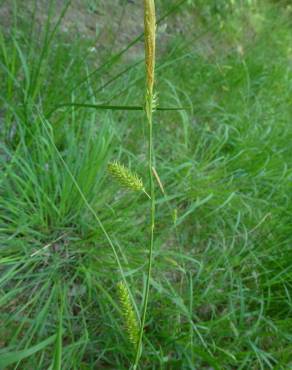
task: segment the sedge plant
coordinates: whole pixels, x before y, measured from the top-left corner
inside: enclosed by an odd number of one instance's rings
[[[154,92],[155,70],[155,55],[156,33],[155,0],[144,0],[144,23],[145,45],[145,66],[146,74],[145,103],[144,107],[148,129],[148,172],[150,195],[145,190],[142,180],[134,173],[123,165],[116,161],[109,164],[108,169],[109,174],[120,183],[122,187],[137,192],[141,191],[145,193],[149,199],[150,217],[150,224],[147,273],[146,286],[143,301],[142,315],[140,322],[140,329],[137,331],[138,326],[135,324],[137,319],[131,304],[127,287],[122,284],[118,284],[118,291],[126,328],[129,339],[135,350],[133,369],[137,369],[138,364],[142,353],[142,347],[144,328],[146,319],[149,296],[152,267],[154,240],[155,216],[155,197],[154,178],[155,172],[153,164],[154,160],[153,133],[153,113],[156,107],[156,96]]]
[[[257,1],[257,6],[249,10],[241,1],[243,12],[227,14],[223,30],[217,19],[217,11],[207,17],[205,9],[216,0],[196,1],[195,24],[192,11],[183,11],[178,34],[164,40],[168,46],[159,66],[160,89],[164,89],[161,105],[191,103],[191,114],[161,113],[161,125],[154,126],[154,131],[162,133],[159,143],[155,140],[155,154],[160,157],[161,184],[167,184],[167,198],[176,209],[173,215],[180,241],[175,241],[166,202],[159,193],[159,174],[153,171],[159,216],[159,231],[156,225],[153,265],[159,273],[151,285],[145,326],[141,324],[146,289],[144,285],[140,313],[133,298],[140,293],[134,281],[141,272],[141,261],[148,251],[148,230],[144,236],[144,212],[150,205],[141,190],[141,182],[131,182],[133,192],[144,199],[125,203],[117,196],[112,204],[113,188],[103,186],[103,170],[112,152],[113,123],[117,125],[117,135],[127,148],[124,153],[134,152],[141,144],[141,128],[136,125],[138,110],[123,115],[123,124],[116,120],[117,108],[109,115],[95,101],[111,102],[128,94],[116,104],[134,101],[140,88],[141,71],[131,66],[116,75],[115,68],[122,55],[139,41],[134,41],[119,54],[115,53],[96,70],[94,55],[84,64],[90,38],[73,39],[72,45],[62,30],[54,42],[51,33],[55,16],[51,13],[51,22],[40,28],[42,18],[36,14],[35,32],[15,24],[13,33],[2,24],[4,40],[0,40],[1,102],[0,123],[3,127],[3,141],[0,146],[1,331],[0,368],[37,369],[129,369],[129,357],[133,367],[142,328],[143,358],[138,354],[138,367],[142,369],[287,369],[291,367],[291,245],[292,241],[291,224],[292,207],[291,188],[292,171],[291,140],[292,135],[291,116],[291,18],[283,2]],[[103,89],[97,84],[105,70],[113,89]],[[21,10],[20,19],[28,5],[21,1],[3,2],[4,7],[12,3]],[[49,117],[49,113],[60,103],[71,103]],[[113,298],[113,284],[118,282],[119,301]],[[115,312],[122,312],[123,327],[119,327]],[[111,236],[122,235],[122,244]],[[142,156],[131,155],[136,164]],[[169,2],[160,2],[162,7],[169,8]],[[150,193],[146,177],[143,186]],[[113,169],[118,181],[118,166]],[[124,338],[130,349],[125,351]],[[138,240],[143,248],[137,248]]]

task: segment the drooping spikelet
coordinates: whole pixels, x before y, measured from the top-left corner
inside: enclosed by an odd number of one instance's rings
[[[134,348],[136,349],[138,343],[139,337],[139,326],[130,298],[128,290],[124,282],[120,281],[117,286],[118,290],[119,298],[123,315],[125,326],[129,339],[130,343],[133,344]]]
[[[116,161],[113,162],[108,164],[108,170],[112,177],[116,179],[122,186],[128,189],[136,191],[144,191],[144,187],[143,184],[142,179],[138,177],[136,173],[131,172],[130,170],[120,163]]]
[[[146,73],[146,78],[147,92],[151,97],[153,93],[154,80],[155,76],[154,69],[155,71],[155,42],[156,26],[155,5],[154,0],[144,0],[144,16],[145,38],[145,51]]]

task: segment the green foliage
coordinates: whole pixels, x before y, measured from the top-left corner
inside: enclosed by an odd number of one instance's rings
[[[165,190],[163,195],[156,183],[156,220],[153,270],[140,367],[144,369],[287,369],[291,367],[291,283],[292,152],[291,103],[291,14],[285,2],[268,1],[242,2],[222,16],[212,10],[206,15],[206,7],[216,3],[207,1],[193,7],[183,4],[165,19],[165,31],[158,29],[158,52],[156,86],[161,107],[187,107],[181,111],[157,111],[153,128],[156,159],[154,165]],[[108,179],[107,166],[115,157],[145,177],[145,154],[146,136],[142,107],[145,69],[139,62],[143,47],[138,36],[132,45],[126,45],[124,36],[110,51],[102,49],[95,53],[90,50],[97,42],[95,36],[63,31],[72,7],[55,8],[60,2],[50,2],[47,13],[42,18],[37,6],[27,13],[26,2],[17,1],[11,9],[12,19],[3,19],[0,40],[0,261],[1,265],[0,288],[0,365],[13,369],[128,369],[133,360],[133,347],[129,345],[129,333],[121,323],[131,318],[132,328],[141,316],[146,285],[146,268],[149,225],[147,221],[149,199],[145,196],[125,195],[117,191],[117,183]],[[123,293],[130,315],[123,316],[124,309],[117,295],[117,285],[121,280],[131,287]],[[163,16],[161,9],[169,10],[169,2],[160,1],[158,15]],[[127,11],[122,29],[127,29]],[[102,9],[106,10],[107,2],[102,2]],[[125,107],[140,107],[134,111]]]
[[[54,341],[55,337],[56,336],[52,336],[32,347],[21,351],[11,352],[5,352],[7,353],[0,354],[0,364],[1,368],[7,368],[7,366],[12,365],[10,364],[16,363],[22,360],[27,357],[31,356],[46,347]]]

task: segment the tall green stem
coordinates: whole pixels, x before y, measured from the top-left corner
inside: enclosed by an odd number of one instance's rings
[[[145,324],[148,305],[152,267],[154,240],[155,214],[155,196],[153,168],[154,155],[153,140],[153,113],[155,106],[154,92],[153,94],[154,86],[155,53],[155,30],[156,26],[155,9],[155,5],[154,0],[144,0],[145,46],[146,83],[145,109],[148,126],[148,167],[150,190],[150,228],[148,258],[148,264],[146,286],[144,297],[144,300],[139,337],[134,362],[133,369],[136,370],[142,353],[142,345],[144,328]]]
[[[137,369],[138,364],[142,351],[142,342],[144,329],[146,318],[149,296],[150,286],[150,282],[152,270],[153,251],[154,241],[155,214],[155,196],[154,183],[153,170],[152,172],[154,154],[153,141],[153,124],[152,120],[153,112],[153,96],[148,95],[146,98],[146,112],[148,124],[148,168],[150,188],[150,228],[148,264],[146,285],[142,315],[141,320],[141,325],[134,363],[133,369]]]

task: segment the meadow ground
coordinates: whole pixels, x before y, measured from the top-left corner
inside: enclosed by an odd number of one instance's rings
[[[147,154],[146,125],[143,111],[129,108],[143,106],[144,90],[143,9],[140,1],[1,1],[0,6],[1,29],[0,36],[0,241],[0,306],[0,369],[35,369],[129,369],[134,360],[116,285],[123,279],[127,282],[137,313],[141,313],[145,288],[149,222],[149,202],[145,195],[124,190],[106,173],[109,161],[118,160],[139,174],[148,188],[145,164]],[[169,108],[184,107],[181,111],[156,111],[154,117],[155,167],[163,187],[155,183],[157,213],[150,297],[140,369],[292,369],[292,196],[292,103],[292,8],[289,1],[252,0],[248,1],[171,1],[157,0],[158,19],[156,85],[159,107]]]

